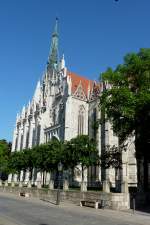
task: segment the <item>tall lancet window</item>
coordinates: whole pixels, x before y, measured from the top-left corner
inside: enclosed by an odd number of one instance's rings
[[[20,148],[21,151],[23,148],[23,134],[21,134],[21,135]]]
[[[29,130],[27,131],[26,140],[26,148],[28,148],[29,142]]]
[[[37,138],[36,145],[39,145],[40,143],[40,134],[41,128],[40,124],[38,124],[37,129]]]
[[[85,114],[85,110],[83,106],[80,106],[79,110],[78,119],[78,135],[84,134],[84,128]]]

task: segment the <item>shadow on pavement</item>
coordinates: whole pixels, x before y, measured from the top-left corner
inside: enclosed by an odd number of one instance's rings
[[[38,224],[41,225],[50,225],[48,224]]]
[[[150,213],[150,206],[145,206],[141,207],[136,207],[136,210],[147,213]]]
[[[56,205],[56,202],[52,202],[48,200],[44,199],[39,199],[45,202],[52,203],[50,204]],[[45,224],[39,224],[42,225],[47,225]]]

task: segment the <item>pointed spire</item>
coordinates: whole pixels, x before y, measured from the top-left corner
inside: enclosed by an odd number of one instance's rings
[[[29,102],[27,106],[27,115],[30,115],[30,110],[31,106],[30,99]]]
[[[58,18],[56,18],[56,20],[53,35],[52,33],[52,37],[51,46],[50,53],[48,61],[48,65],[47,70],[48,68],[53,69],[57,69],[58,63]]]
[[[21,116],[24,117],[25,117],[25,104],[22,109]]]
[[[16,118],[17,121],[19,118],[19,113],[17,113]]]
[[[56,17],[55,25],[53,34],[51,35],[54,36],[58,36],[58,18]]]
[[[90,96],[90,93],[91,89],[90,80],[88,83],[88,90],[87,97],[89,100]]]
[[[63,53],[62,59],[60,61],[60,70],[64,69],[65,67],[65,60],[64,55]]]
[[[37,83],[37,84],[34,95],[33,97],[34,101],[39,102],[40,99],[41,89],[40,79]]]

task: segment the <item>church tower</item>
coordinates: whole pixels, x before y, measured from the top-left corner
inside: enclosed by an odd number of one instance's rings
[[[58,68],[59,59],[58,46],[59,37],[58,32],[58,18],[56,18],[55,26],[54,31],[52,35],[51,45],[49,57],[48,56],[47,70],[53,70],[53,69],[57,70]]]

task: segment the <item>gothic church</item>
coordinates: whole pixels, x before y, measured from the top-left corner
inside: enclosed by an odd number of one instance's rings
[[[20,151],[26,148],[31,148],[36,145],[47,142],[54,136],[61,140],[68,140],[81,134],[87,134],[91,137],[96,137],[99,153],[101,156],[101,150],[103,145],[114,145],[118,146],[118,139],[114,134],[110,123],[108,121],[103,128],[100,124],[96,133],[93,129],[91,125],[101,117],[101,113],[98,106],[99,100],[99,96],[103,90],[103,86],[102,83],[97,83],[84,77],[72,72],[66,68],[64,54],[60,61],[58,58],[58,20],[56,19],[55,27],[52,36],[50,53],[45,73],[41,80],[38,82],[32,99],[17,117],[13,136],[12,151]],[[122,156],[122,168],[121,179],[127,182],[129,186],[136,186],[137,181],[136,176],[136,161],[134,155],[134,140],[129,140],[128,149]],[[99,186],[103,180],[109,180],[112,186],[114,186],[116,181],[115,170],[111,168],[107,169],[104,174],[102,169],[99,167],[90,167],[86,172],[85,177],[86,181],[89,186]],[[80,185],[81,179],[81,175],[79,171],[75,171],[73,179],[70,179],[70,182],[77,181]],[[36,186],[42,179],[42,174],[38,173],[33,180],[33,182]],[[23,178],[23,174],[21,174],[20,180],[28,184],[29,178],[28,171]],[[9,182],[13,181],[18,182],[17,174],[16,176],[9,175]],[[50,175],[47,178],[47,184],[49,183]]]

